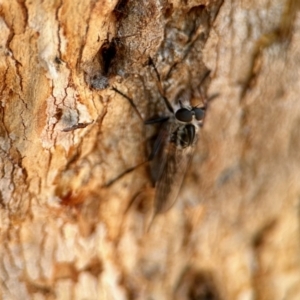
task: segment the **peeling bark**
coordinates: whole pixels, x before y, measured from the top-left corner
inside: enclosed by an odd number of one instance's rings
[[[202,299],[300,299],[299,228],[300,162],[300,59],[300,6],[296,0],[274,1],[208,1],[125,0],[113,1],[4,1],[0,3],[0,58],[1,90],[0,123],[0,283],[1,299]],[[176,204],[167,212],[156,217],[150,228],[154,190],[147,161],[158,127],[145,125],[141,119],[165,115],[166,109],[161,93],[174,105],[181,99],[188,100],[194,105],[206,103],[207,107],[205,122],[201,130],[196,150]],[[154,61],[161,79],[161,90],[154,69],[147,63],[150,56]],[[135,106],[111,88],[116,88],[131,99]]]

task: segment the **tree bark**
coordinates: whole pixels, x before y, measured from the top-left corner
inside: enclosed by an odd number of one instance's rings
[[[157,0],[83,1],[0,1],[1,48],[0,167],[0,287],[2,299],[273,299],[300,299],[299,225],[300,165],[300,6],[297,0],[271,1],[202,0],[186,1]],[[146,163],[160,126],[145,125],[143,120],[167,114],[163,96],[174,106],[180,100],[207,107],[205,121],[199,133],[198,142],[176,204],[167,212],[156,216],[150,226],[155,191],[151,177],[151,164]],[[160,78],[149,63],[149,57],[153,60]]]

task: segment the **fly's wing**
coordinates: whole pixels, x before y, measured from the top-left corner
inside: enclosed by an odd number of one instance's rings
[[[155,214],[166,212],[175,202],[177,198],[185,175],[194,150],[194,146],[196,142],[196,137],[192,146],[184,148],[178,146],[174,143],[170,142],[171,135],[178,125],[169,122],[168,126],[162,130],[158,139],[161,139],[161,148],[155,160],[158,167],[156,183],[155,206]],[[165,138],[167,134],[168,138],[166,140]]]

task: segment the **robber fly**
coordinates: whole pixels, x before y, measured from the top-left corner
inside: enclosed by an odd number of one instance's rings
[[[203,125],[205,114],[205,107],[185,105],[179,99],[179,108],[175,110],[169,101],[164,95],[160,80],[159,74],[151,58],[150,57],[149,62],[153,66],[159,81],[159,90],[162,97],[169,112],[169,116],[165,116],[145,121],[144,124],[149,124],[162,123],[157,139],[155,140],[153,149],[149,159],[152,163],[151,171],[155,184],[154,216],[160,213],[164,213],[172,207],[178,196],[182,183],[196,146],[199,128]],[[127,99],[139,115],[139,113],[131,98],[121,92],[117,89],[113,87],[112,89]]]
[[[152,160],[152,174],[155,181],[155,202],[154,215],[165,212],[175,203],[177,198],[185,175],[194,151],[196,145],[199,128],[202,126],[205,114],[205,107],[193,107],[184,105],[179,101],[180,107],[175,112],[170,104],[167,105],[172,115],[164,118],[162,126],[154,145],[153,151],[151,155]],[[144,122],[147,124],[152,124],[157,120],[152,120]],[[161,118],[156,122],[161,122]]]

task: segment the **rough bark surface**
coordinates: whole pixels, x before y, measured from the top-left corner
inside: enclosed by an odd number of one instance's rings
[[[0,101],[0,190],[0,299],[174,299],[182,300],[229,299],[300,300],[300,244],[299,239],[300,151],[300,6],[297,0],[254,0],[250,1],[224,0],[191,1],[165,0],[31,1],[1,0],[0,5]],[[145,120],[166,111],[154,69],[147,63],[151,56],[160,75],[163,92],[172,104],[182,98],[194,104],[205,103],[207,107],[205,123],[201,130],[196,150],[175,206],[165,214],[158,215],[149,229],[154,191],[148,164],[129,170],[147,160],[152,139],[159,129],[155,126],[145,126],[137,113]],[[116,88],[133,100],[135,107],[111,88]]]

